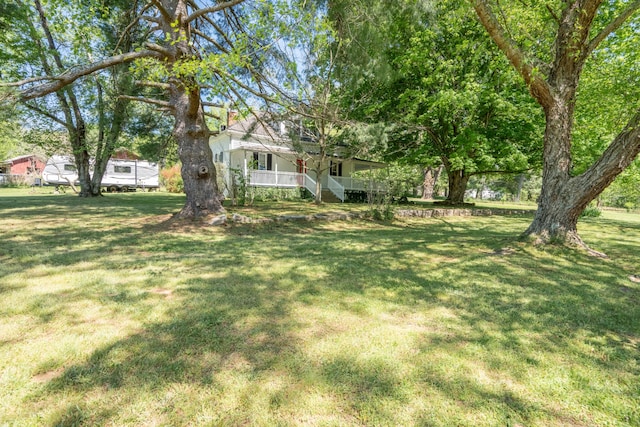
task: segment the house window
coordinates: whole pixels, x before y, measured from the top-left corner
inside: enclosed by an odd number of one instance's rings
[[[114,172],[117,173],[126,173],[128,174],[132,172],[131,166],[126,166],[114,165]]]
[[[339,163],[331,161],[330,164],[330,175],[333,176],[342,176],[342,163]]]
[[[76,166],[72,164],[64,164],[64,170],[67,171],[76,171]]]
[[[253,152],[253,159],[256,169],[261,170],[272,170],[273,165],[272,158],[272,154],[268,153],[263,153]]]
[[[225,162],[224,161],[224,152],[220,152],[219,156],[218,157],[218,161],[221,163]]]

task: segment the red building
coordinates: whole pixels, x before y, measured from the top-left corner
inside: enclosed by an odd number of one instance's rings
[[[0,162],[0,173],[2,174],[28,176],[26,175],[40,175],[44,168],[46,163],[40,156],[31,154],[32,155],[25,155],[17,157]]]

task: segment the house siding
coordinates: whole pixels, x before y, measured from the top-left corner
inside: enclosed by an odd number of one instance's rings
[[[39,175],[45,167],[45,164],[42,160],[35,156],[27,156],[13,159],[10,159],[3,163],[3,167],[4,173],[14,175],[32,175],[34,174]]]

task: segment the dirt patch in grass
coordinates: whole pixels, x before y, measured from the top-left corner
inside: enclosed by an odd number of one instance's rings
[[[56,369],[36,375],[32,377],[32,380],[37,383],[45,383],[60,377],[64,372],[64,368],[61,367]]]
[[[168,299],[174,298],[173,297],[173,291],[169,289],[160,288],[156,288],[149,291],[149,293],[155,294],[158,295],[163,296]]]

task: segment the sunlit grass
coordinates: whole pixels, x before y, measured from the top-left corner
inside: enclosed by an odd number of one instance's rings
[[[639,350],[640,286],[628,277],[639,274],[640,216],[615,212],[580,222],[580,232],[588,244],[611,255],[607,261],[565,248],[535,248],[516,240],[532,217],[487,217],[402,220],[387,224],[360,221],[312,222],[203,228],[161,225],[183,204],[183,196],[143,193],[110,195],[94,200],[83,200],[71,195],[0,193],[0,425],[280,425],[579,426],[640,424]],[[247,207],[250,215],[277,215],[279,211],[303,213],[304,203]],[[315,208],[311,209],[344,210],[334,206]]]

